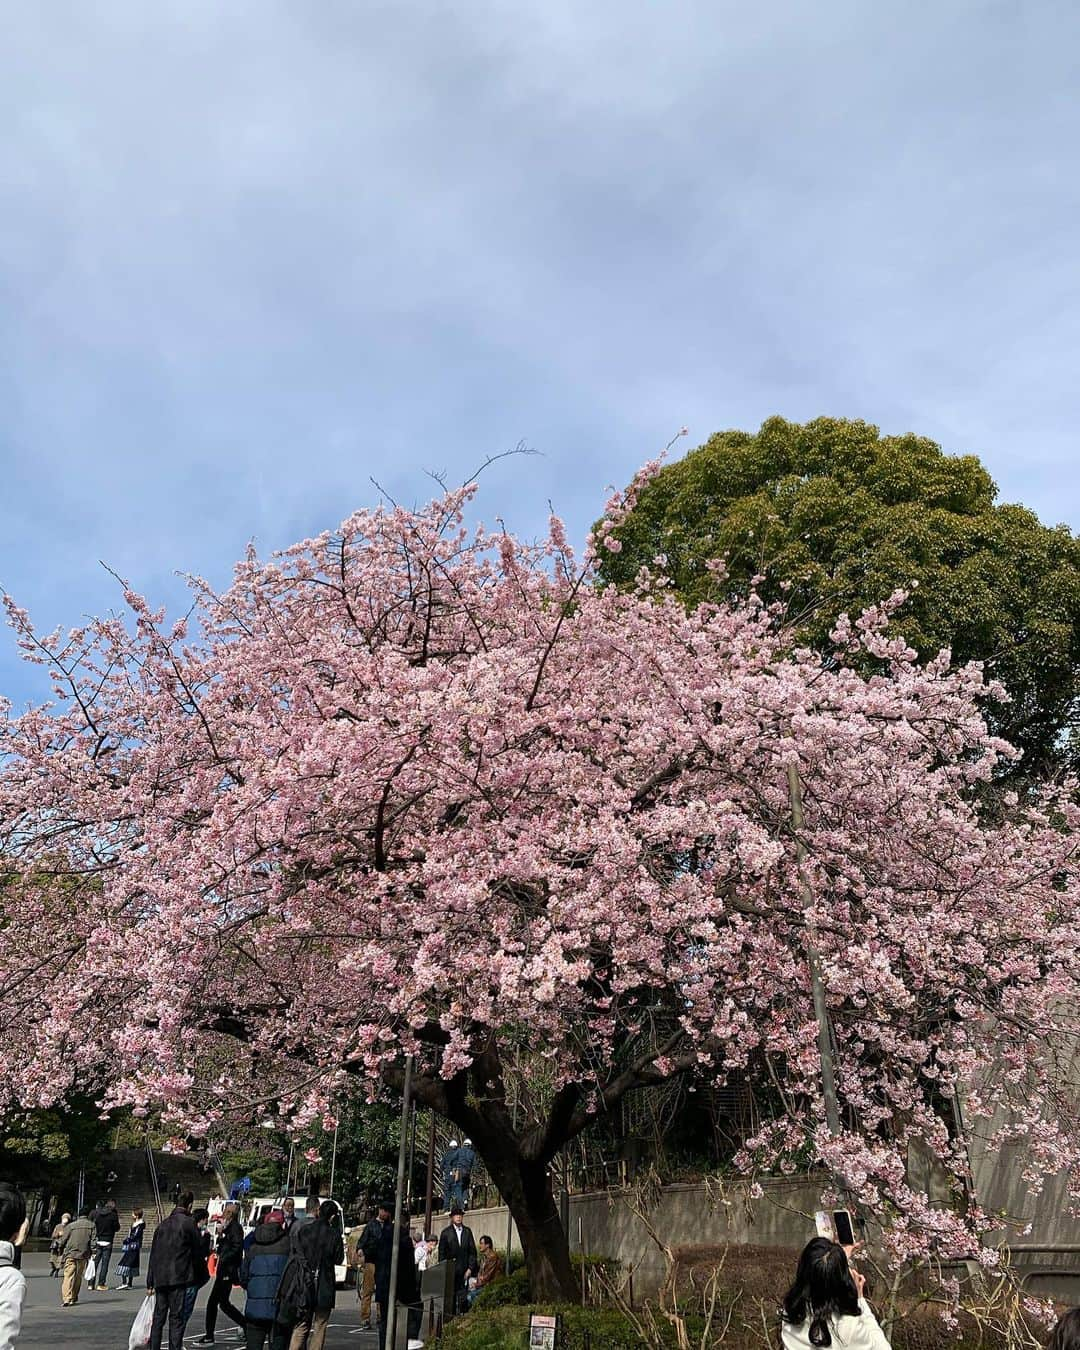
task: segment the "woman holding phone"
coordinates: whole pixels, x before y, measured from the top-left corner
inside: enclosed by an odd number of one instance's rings
[[[781,1332],[784,1350],[823,1350],[834,1343],[846,1350],[892,1350],[876,1319],[863,1298],[864,1277],[849,1265],[847,1250],[829,1238],[817,1237],[808,1244],[800,1256],[794,1283],[784,1299]]]

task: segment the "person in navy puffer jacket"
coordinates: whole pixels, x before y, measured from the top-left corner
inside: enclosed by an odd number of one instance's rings
[[[289,1259],[289,1236],[284,1229],[284,1214],[280,1209],[271,1210],[266,1220],[255,1228],[252,1242],[247,1249],[240,1271],[240,1283],[246,1291],[245,1322],[246,1350],[262,1350],[268,1344],[271,1350],[284,1350],[291,1330],[276,1322],[276,1297],[281,1278]]]

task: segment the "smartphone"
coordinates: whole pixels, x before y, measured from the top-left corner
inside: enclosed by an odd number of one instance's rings
[[[827,1212],[823,1211],[815,1211],[815,1225],[816,1231],[819,1237],[827,1238],[832,1241],[836,1241],[834,1225],[832,1220]]]
[[[855,1236],[850,1212],[845,1209],[832,1212],[832,1217],[835,1240],[840,1246],[850,1247],[855,1245]]]

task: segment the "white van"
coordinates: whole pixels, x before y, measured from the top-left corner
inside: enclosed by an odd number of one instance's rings
[[[245,1239],[254,1230],[258,1216],[265,1209],[283,1209],[286,1199],[292,1199],[297,1220],[301,1220],[304,1215],[308,1199],[307,1195],[292,1195],[294,1196],[256,1197],[244,1202],[251,1207],[247,1209],[247,1218],[244,1224]],[[347,1267],[344,1261],[335,1267],[335,1281],[338,1287],[342,1287],[346,1284]],[[345,1227],[343,1209],[337,1201],[331,1200],[338,1212],[340,1229],[344,1243],[348,1231]],[[327,1198],[322,1196],[320,1203]]]

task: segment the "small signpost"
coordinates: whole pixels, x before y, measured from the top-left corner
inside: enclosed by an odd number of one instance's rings
[[[530,1315],[528,1350],[558,1350],[562,1343],[561,1330],[561,1317],[557,1315],[547,1315],[534,1313]]]

